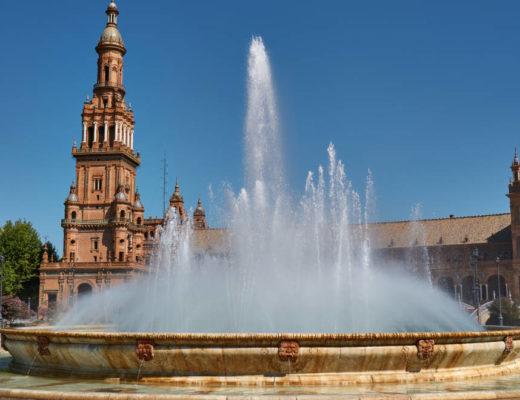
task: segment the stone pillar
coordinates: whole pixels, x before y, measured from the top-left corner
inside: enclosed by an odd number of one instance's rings
[[[115,124],[115,141],[119,141],[119,126],[120,122],[118,121],[116,121]]]
[[[130,147],[132,151],[133,149],[133,140],[134,130],[131,130],[130,135]]]
[[[104,143],[107,143],[108,141],[108,121],[104,121]]]
[[[97,126],[98,122],[96,121],[94,121],[94,126],[93,143],[94,146],[94,142],[95,144],[97,140]]]
[[[126,124],[123,124],[123,133],[122,142],[125,146],[126,144],[126,138],[127,132],[127,128]]]
[[[86,143],[87,139],[87,123],[85,122],[83,122],[83,131],[82,144],[85,143]]]

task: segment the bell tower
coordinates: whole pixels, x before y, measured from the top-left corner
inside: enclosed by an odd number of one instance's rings
[[[82,117],[82,139],[79,148],[74,144],[72,154],[76,161],[76,170],[75,183],[65,204],[65,217],[61,223],[64,230],[64,262],[140,263],[142,259],[142,243],[144,239],[143,210],[136,187],[136,170],[140,163],[140,155],[134,151],[134,113],[125,101],[126,90],[123,84],[124,57],[126,50],[117,25],[119,11],[113,0],[106,10],[107,24],[95,49],[98,54],[96,80],[94,85],[92,99],[88,97],[83,106]]]
[[[513,253],[513,267],[520,267],[520,163],[517,151],[515,148],[515,153],[513,161],[511,165],[512,177],[509,184],[509,192],[507,196],[510,200],[511,224],[512,245]]]

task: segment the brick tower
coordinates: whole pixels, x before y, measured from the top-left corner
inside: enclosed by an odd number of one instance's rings
[[[512,178],[509,185],[509,192],[507,196],[510,200],[511,222],[512,251],[513,255],[513,267],[520,267],[520,163],[517,151],[515,148],[515,155],[511,166],[512,174]]]
[[[117,26],[118,8],[112,0],[106,11],[108,21],[96,48],[98,54],[97,71],[97,81],[94,86],[93,97],[84,103],[82,115],[82,140],[79,148],[74,144],[72,154],[76,161],[76,177],[65,203],[65,214],[61,224],[64,230],[63,259],[61,263],[43,262],[40,271],[40,304],[51,307],[53,302],[59,308],[65,306],[83,293],[95,292],[118,282],[128,280],[134,274],[145,270],[143,247],[145,229],[144,210],[136,185],[136,170],[140,163],[140,155],[134,151],[134,114],[125,101],[125,88],[123,84],[123,60],[126,50]]]

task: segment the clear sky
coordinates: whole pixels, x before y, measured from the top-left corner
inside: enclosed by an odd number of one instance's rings
[[[119,0],[119,28],[128,51],[125,57],[126,99],[133,104],[136,121],[134,145],[143,157],[137,180],[147,217],[162,214],[161,161],[165,153],[169,163],[169,193],[178,177],[186,207],[195,206],[199,192],[211,226],[220,225],[208,196],[209,184],[217,194],[225,181],[237,189],[242,183],[242,134],[245,115],[247,51],[252,35],[261,35],[270,54],[276,88],[288,175],[296,198],[303,189],[307,171],[327,162],[326,146],[333,141],[355,187],[362,192],[368,168],[374,172],[378,220],[408,220],[412,205],[422,201],[424,218],[508,212],[507,187],[515,145],[520,145],[520,1],[398,1],[305,1],[301,0],[225,1]],[[70,153],[73,139],[81,140],[81,113],[83,102],[95,83],[97,54],[94,49],[106,23],[106,0],[72,1],[30,0],[0,2],[1,57],[0,62],[0,223],[24,217],[61,249],[63,204],[74,175],[74,162]]]

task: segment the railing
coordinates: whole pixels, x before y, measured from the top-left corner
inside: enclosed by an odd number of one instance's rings
[[[117,83],[108,81],[110,82],[102,82],[94,84],[93,88],[95,89],[103,87],[110,87],[117,88],[121,90],[126,91],[126,89],[124,85],[121,85]]]
[[[90,220],[68,219],[62,219],[61,223],[64,225],[72,224],[73,225],[104,225],[112,223],[126,223],[135,228],[143,229],[146,227],[141,224],[134,224],[130,219],[124,218],[111,218],[109,219],[94,219]]]
[[[86,147],[88,148],[78,148],[74,151],[77,153],[93,153],[114,152],[114,151],[122,153],[135,160],[139,160],[139,155],[136,156],[136,155],[126,149],[120,148],[109,147],[105,148],[90,148]]]

